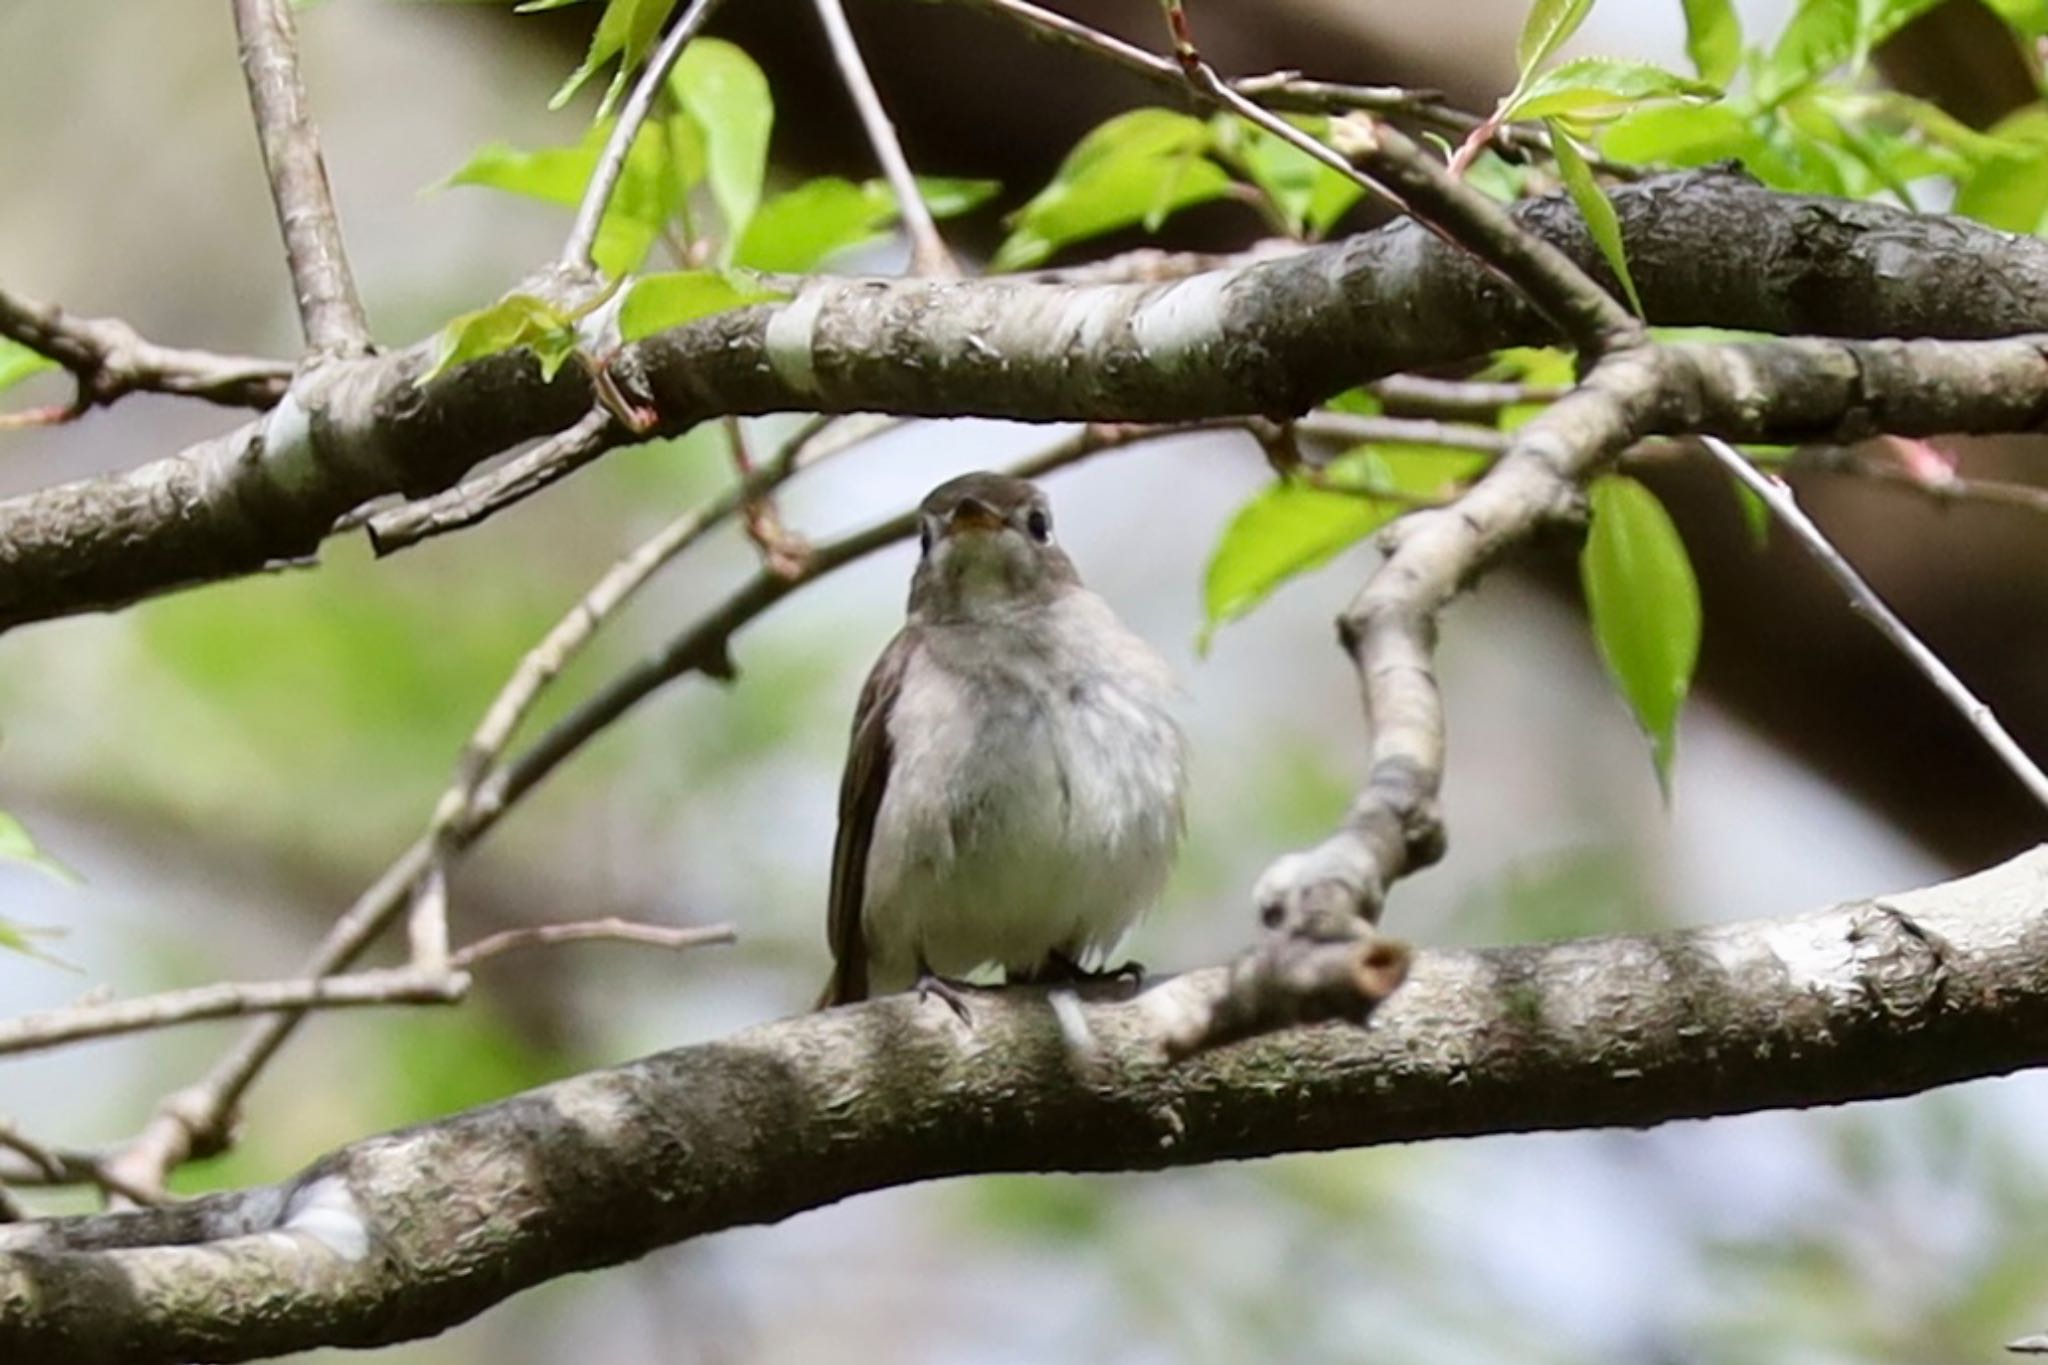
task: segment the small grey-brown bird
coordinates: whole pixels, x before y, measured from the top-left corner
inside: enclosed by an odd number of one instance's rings
[[[828,935],[836,964],[821,1005],[841,1004],[918,985],[959,1003],[947,983],[993,963],[1012,980],[1072,977],[1115,944],[1163,888],[1181,834],[1185,765],[1183,737],[1169,709],[1176,690],[1166,663],[1087,588],[1056,541],[1045,494],[1026,480],[975,472],[933,489],[921,505],[922,555],[912,580],[907,623],[882,653],[859,697],[843,782],[831,879]]]

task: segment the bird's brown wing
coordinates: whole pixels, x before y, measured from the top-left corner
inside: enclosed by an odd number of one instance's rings
[[[888,725],[915,642],[915,626],[908,626],[889,643],[867,679],[857,705],[841,790],[829,896],[828,936],[835,967],[820,1002],[820,1008],[866,999],[868,992],[868,956],[863,924],[866,873],[875,820],[886,788],[893,755]]]

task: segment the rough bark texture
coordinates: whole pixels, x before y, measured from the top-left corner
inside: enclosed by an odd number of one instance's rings
[[[788,303],[730,312],[625,349],[612,368],[656,401],[664,434],[720,413],[860,410],[1052,420],[1164,421],[1228,414],[1291,414],[1363,378],[1470,357],[1507,343],[1548,339],[1548,327],[1493,274],[1423,230],[1406,223],[1307,252],[1170,284],[1063,286],[1020,280],[925,281],[811,280]],[[236,431],[132,471],[0,501],[0,626],[124,603],[182,585],[238,575],[311,554],[338,517],[383,492],[420,494],[447,486],[480,460],[566,426],[591,405],[575,365],[546,385],[524,355],[494,356],[420,389],[424,352],[414,351],[316,367],[272,413]],[[1828,336],[1987,338],[2048,328],[2048,244],[1957,220],[1763,190],[1734,174],[1709,171],[1662,177],[1616,191],[1634,272],[1654,321]],[[1604,270],[1567,201],[1530,203],[1521,219],[1597,275]]]
[[[1206,989],[1205,971],[1167,983],[1134,1001],[1084,1007],[1095,1049],[1076,1054],[1041,995],[1019,990],[978,998],[972,1036],[944,1005],[903,997],[787,1020],[584,1076],[448,1119],[349,1145],[285,1184],[149,1211],[0,1227],[0,1358],[49,1364],[246,1359],[324,1344],[369,1345],[431,1334],[533,1284],[723,1228],[771,1221],[863,1191],[973,1171],[1130,1170],[1457,1135],[1617,1125],[1890,1096],[2048,1062],[2048,850],[1956,883],[1800,916],[1659,935],[1419,955],[1408,983],[1365,1030],[1330,1025],[1276,1035],[1167,1067],[1156,1050],[1184,995]]]

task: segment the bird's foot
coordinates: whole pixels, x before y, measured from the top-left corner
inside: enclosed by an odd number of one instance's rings
[[[965,1027],[973,1028],[972,1012],[965,994],[973,989],[968,983],[951,981],[933,972],[927,967],[921,967],[914,988],[921,1005],[935,997],[949,1007]]]
[[[1084,987],[1109,985],[1126,988],[1132,994],[1143,983],[1145,972],[1143,964],[1131,959],[1117,966],[1093,970],[1084,967],[1066,952],[1055,949],[1048,953],[1044,961],[1029,971],[1019,974],[1006,973],[1006,984],[1069,985]]]

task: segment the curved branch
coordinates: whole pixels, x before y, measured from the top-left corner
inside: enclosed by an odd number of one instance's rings
[[[972,1172],[1146,1169],[1456,1135],[1621,1125],[1890,1096],[2048,1063],[2048,849],[1945,886],[1808,914],[1658,935],[1419,955],[1407,984],[1366,1029],[1322,1026],[1164,1065],[1157,1043],[1188,998],[1215,989],[1217,969],[1177,978],[1131,1001],[1077,1007],[1095,1052],[1077,1059],[1043,994],[1019,989],[978,997],[971,1038],[947,1009],[904,996],[787,1020],[558,1083],[481,1109],[342,1148],[288,1183],[151,1210],[0,1227],[0,1357],[53,1364],[244,1359],[326,1344],[364,1346],[423,1336],[464,1320],[521,1288],[725,1228],[768,1222],[862,1192]]]
[[[1485,267],[1406,224],[1327,246],[1166,284],[1064,285],[1009,279],[962,281],[805,279],[790,301],[721,314],[627,347],[608,368],[651,399],[661,418],[650,435],[671,434],[709,416],[791,410],[1150,422],[1297,412],[1360,380],[1482,355],[1505,344],[1552,340],[1552,328]],[[482,458],[567,426],[593,405],[586,378],[567,366],[549,382],[523,353],[488,357],[420,390],[423,347],[391,357],[330,363],[300,377],[277,408],[255,424],[119,476],[88,480],[0,502],[0,626],[119,604],[184,585],[248,573],[309,555],[341,515],[394,489],[417,497],[447,486]],[[1764,190],[1732,174],[1703,171],[1616,189],[1633,269],[1653,321],[1848,336],[1996,337],[2028,331],[2048,317],[2048,241],[2011,237],[1967,222]],[[1971,415],[1974,401],[1996,402],[2003,422],[2027,400],[2046,412],[2047,366],[2012,401],[1973,390],[1944,402],[1906,378],[1892,407],[1912,432],[2001,429]],[[1605,268],[1567,200],[1526,204],[1516,218],[1603,281]]]

